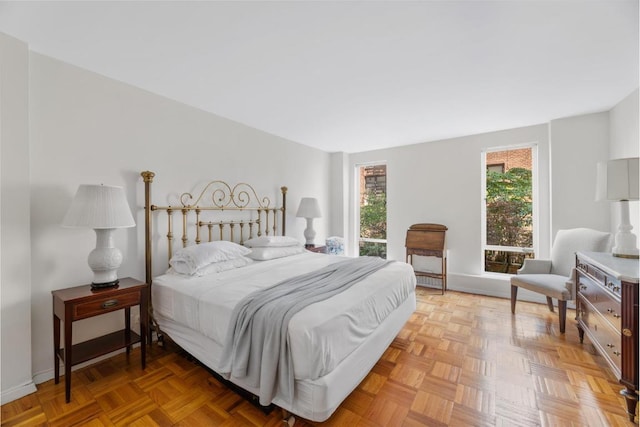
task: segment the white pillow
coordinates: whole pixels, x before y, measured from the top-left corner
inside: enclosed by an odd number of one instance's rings
[[[301,246],[301,242],[296,239],[292,237],[286,236],[262,236],[250,239],[244,242],[245,247],[280,247]]]
[[[252,259],[261,261],[279,258],[293,255],[298,254],[305,252],[304,246],[290,246],[288,247],[267,247],[253,248],[247,256]]]
[[[192,274],[185,274],[187,275],[200,277],[205,275],[218,273],[237,268],[245,266],[254,262],[252,259],[243,256],[229,260],[217,262],[209,264],[197,270]],[[184,273],[179,273],[175,268],[171,268],[167,273],[173,273],[183,275],[185,275]]]
[[[252,250],[233,242],[225,241],[214,241],[190,246],[177,250],[171,259],[169,263],[178,273],[192,275],[198,270],[212,263],[230,260],[246,255]]]

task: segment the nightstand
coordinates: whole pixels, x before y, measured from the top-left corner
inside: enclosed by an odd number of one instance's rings
[[[148,326],[148,288],[146,283],[132,278],[122,278],[117,286],[103,289],[91,290],[91,284],[52,291],[53,303],[54,351],[54,361],[55,383],[59,383],[60,360],[64,363],[65,387],[65,394],[66,402],[70,402],[71,367],[99,356],[124,348],[129,356],[132,345],[141,342],[141,367],[145,370],[146,347],[145,343]],[[72,322],[123,309],[125,317],[125,328],[121,330],[77,344],[72,345]],[[130,308],[138,304],[140,309],[140,336],[131,330]],[[64,348],[60,349],[60,325],[61,319],[64,323]]]
[[[312,252],[326,254],[326,246],[321,246],[307,247],[305,246],[306,249]]]

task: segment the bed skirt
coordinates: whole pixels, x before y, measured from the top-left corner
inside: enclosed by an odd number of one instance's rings
[[[291,404],[276,395],[272,403],[296,415],[309,420],[319,422],[327,420],[347,396],[358,386],[401,330],[416,308],[416,300],[415,293],[411,293],[409,297],[381,323],[361,345],[343,360],[332,372],[314,380],[296,380],[294,398]],[[167,318],[155,316],[162,332],[167,334],[173,341],[213,371],[217,372],[222,352],[222,346],[209,338]],[[258,390],[244,384],[243,379],[231,377],[231,382],[252,393],[258,395]]]

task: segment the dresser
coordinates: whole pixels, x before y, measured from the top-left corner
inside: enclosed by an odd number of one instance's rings
[[[639,350],[638,331],[638,310],[639,262],[636,260],[614,257],[610,253],[590,252],[577,252],[576,257],[576,319],[581,343],[586,335],[598,352],[606,360],[615,376],[625,388],[620,392],[626,398],[629,420],[634,421],[638,395],[638,354]]]

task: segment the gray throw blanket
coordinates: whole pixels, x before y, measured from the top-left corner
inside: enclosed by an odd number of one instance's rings
[[[390,262],[376,257],[359,257],[338,262],[308,273],[284,280],[269,288],[253,292],[241,300],[233,310],[223,349],[219,374],[228,379],[232,376],[247,379],[252,387],[259,388],[259,400],[262,405],[269,405],[278,390],[290,404],[293,398],[294,374],[291,353],[288,343],[287,334],[289,321],[293,315],[308,305],[327,299],[347,289],[359,281],[383,267]]]

